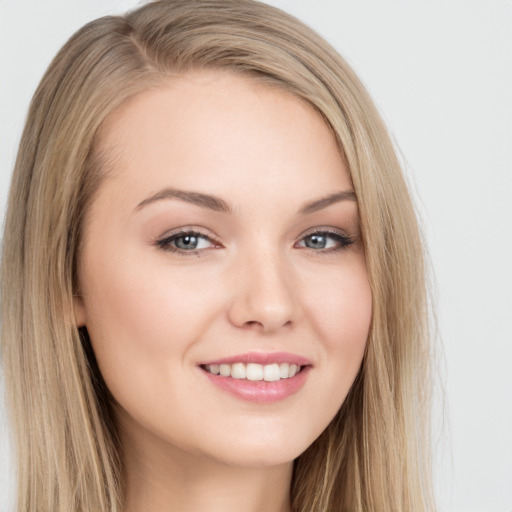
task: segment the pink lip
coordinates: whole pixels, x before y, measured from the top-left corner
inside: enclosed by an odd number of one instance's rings
[[[287,353],[259,353],[255,352],[201,363],[200,366],[218,364],[233,364],[239,362],[246,363],[269,364],[286,362],[302,366],[302,370],[293,377],[272,382],[262,381],[251,381],[244,379],[238,379],[212,374],[202,367],[203,374],[218,388],[246,401],[261,403],[268,403],[280,401],[298,392],[303,387],[312,368],[311,362],[303,357]]]
[[[280,352],[271,353],[249,352],[251,353],[242,354],[215,360],[212,360],[201,362],[200,365],[204,365],[244,363],[244,364],[253,363],[265,365],[277,363],[278,364],[285,363],[296,364],[299,366],[309,366],[312,364],[310,360],[292,353]]]

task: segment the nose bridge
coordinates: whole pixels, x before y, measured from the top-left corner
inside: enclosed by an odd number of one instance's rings
[[[234,295],[230,310],[230,319],[236,326],[258,328],[266,332],[274,331],[295,321],[297,314],[298,304],[292,270],[283,253],[268,247],[259,247],[239,256],[234,272]]]

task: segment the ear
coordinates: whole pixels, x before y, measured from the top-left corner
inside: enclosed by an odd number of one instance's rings
[[[79,295],[75,295],[73,298],[73,302],[75,322],[78,328],[86,326],[86,310],[84,302],[83,297]]]

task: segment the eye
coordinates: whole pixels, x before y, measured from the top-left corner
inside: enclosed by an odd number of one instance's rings
[[[169,235],[162,239],[157,241],[156,245],[162,249],[168,251],[180,253],[197,254],[202,251],[209,249],[218,247],[220,245],[209,236],[196,231],[188,230],[183,230]]]
[[[329,252],[343,249],[354,243],[353,239],[342,232],[321,230],[322,231],[316,231],[309,234],[302,238],[297,245],[299,247],[303,247],[319,251]]]

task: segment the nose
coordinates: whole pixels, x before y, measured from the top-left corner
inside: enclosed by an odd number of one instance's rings
[[[231,323],[240,328],[249,329],[266,333],[271,333],[295,323],[300,314],[299,309],[298,290],[289,264],[277,255],[267,253],[253,254],[248,257],[241,258],[236,267],[232,269],[233,289],[234,291],[228,313]]]

